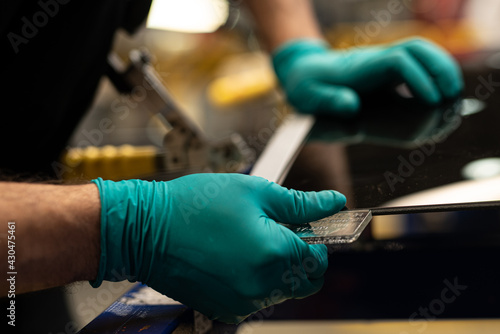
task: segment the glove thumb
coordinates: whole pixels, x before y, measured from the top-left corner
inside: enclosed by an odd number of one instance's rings
[[[345,196],[338,192],[332,190],[328,190],[317,192],[305,192],[287,189],[277,184],[271,184],[265,195],[266,199],[263,203],[265,203],[263,207],[264,211],[268,217],[278,222],[294,224],[306,223],[312,221],[320,219],[333,214],[339,211],[345,206],[346,200]]]

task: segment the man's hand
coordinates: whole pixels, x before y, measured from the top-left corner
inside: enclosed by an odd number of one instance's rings
[[[289,230],[275,222],[303,223],[321,218],[339,211],[345,204],[345,196],[333,191],[313,192],[306,193],[287,189],[261,178],[236,174],[196,174],[165,182],[150,182],[135,180],[117,182],[98,180],[93,181],[98,185],[102,204],[101,227],[101,259],[98,277],[91,284],[96,287],[104,280],[117,280],[127,278],[132,281],[140,281],[163,293],[205,314],[211,318],[234,323],[263,308],[290,298],[302,298],[317,292],[323,284],[323,275],[327,267],[327,251],[325,245],[308,245]]]
[[[386,88],[391,89],[398,84],[405,83],[418,100],[430,105],[435,105],[446,99],[456,98],[463,89],[463,82],[459,66],[444,50],[426,40],[412,39],[389,45],[337,51],[330,50],[323,41],[316,39],[303,39],[286,43],[273,52],[273,62],[276,72],[290,102],[299,112],[329,114],[348,117],[355,114],[359,110],[361,103],[359,94]]]

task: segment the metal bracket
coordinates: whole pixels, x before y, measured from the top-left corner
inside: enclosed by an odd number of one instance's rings
[[[164,138],[165,153],[163,157],[163,167],[167,173],[176,173],[184,171],[195,172],[207,171],[228,172],[236,172],[246,169],[254,159],[252,152],[247,146],[245,141],[236,133],[225,139],[214,142],[208,140],[202,131],[179,107],[163,83],[150,61],[151,56],[145,49],[133,50],[129,53],[130,62],[127,67],[116,54],[111,53],[108,57],[108,76],[119,91],[123,93],[132,93],[139,87],[148,94],[139,102],[141,106],[162,121],[167,132]]]

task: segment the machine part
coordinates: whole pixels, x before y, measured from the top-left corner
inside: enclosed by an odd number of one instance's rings
[[[157,292],[151,288],[138,283],[111,305],[107,309],[88,324],[78,333],[116,333],[120,332],[133,333],[177,333],[204,334],[209,333],[212,329],[212,323],[207,317],[168,297]]]
[[[291,230],[303,240],[310,244],[334,244],[351,243],[356,241],[367,225],[371,221],[372,216],[383,215],[416,214],[414,213],[445,212],[463,210],[479,210],[496,209],[500,208],[500,201],[488,201],[486,202],[458,203],[454,204],[425,205],[396,207],[383,207],[377,208],[341,211],[331,216],[303,225],[281,224]]]
[[[137,284],[92,321],[83,328],[79,333],[116,333],[120,332],[135,333],[173,333],[176,329],[192,311],[187,307],[165,296],[142,284]],[[190,327],[193,328],[193,320],[190,320]]]
[[[369,209],[374,216],[379,215],[413,214],[418,213],[443,212],[456,211],[472,210],[500,209],[500,200],[498,201],[490,201],[474,202],[460,203],[442,204],[420,205],[410,206],[388,207],[377,207]]]
[[[214,143],[208,140],[196,124],[192,122],[176,103],[153,67],[150,63],[150,56],[148,52],[143,50],[132,50],[129,55],[130,63],[127,68],[118,56],[112,53],[108,58],[108,75],[115,86],[120,92],[129,94],[140,93],[142,98],[136,102],[153,115],[162,123],[166,130],[164,140],[163,169],[168,173],[177,173],[185,171],[194,172],[227,171],[240,172],[246,169],[253,162],[253,158],[243,139],[236,134],[225,140],[220,140]],[[225,170],[226,166],[231,166],[233,169]],[[241,169],[233,170],[236,166]],[[220,152],[225,152],[221,156]]]
[[[370,210],[347,210],[345,211],[341,211],[331,216],[303,225],[281,224],[291,230],[304,241],[310,244],[341,244],[355,242],[371,220],[372,215]]]
[[[251,171],[251,175],[259,176],[276,183],[281,184],[284,180],[288,172],[304,143],[315,121],[315,117],[311,115],[295,114],[288,114],[283,122],[273,135],[255,164]]]
[[[229,137],[221,139],[222,140],[212,142],[209,148],[209,156],[210,160],[209,162],[213,172],[229,172],[231,173],[244,172],[249,168],[249,161],[254,161],[255,157],[255,154],[253,150],[249,148],[243,138],[238,133],[232,133]]]
[[[135,146],[127,145],[115,146],[107,145],[102,147],[90,146],[83,148],[74,147],[66,151],[61,160],[65,167],[62,171],[62,175],[66,180],[77,179],[93,179],[99,177],[112,180],[119,180],[147,176],[155,172],[161,165],[161,161],[158,148],[154,146]]]

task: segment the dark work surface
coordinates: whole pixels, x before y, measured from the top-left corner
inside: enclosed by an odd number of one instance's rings
[[[445,216],[414,215],[398,216],[405,225],[405,234],[390,240],[374,240],[368,227],[355,244],[330,247],[329,264],[323,288],[318,294],[302,300],[291,300],[263,311],[254,319],[378,319],[425,320],[459,318],[496,318],[500,316],[500,270],[497,264],[500,256],[500,210],[453,212]],[[285,182],[285,186],[303,190],[337,189],[347,195],[349,209],[383,206],[385,202],[420,191],[464,180],[460,171],[467,163],[481,158],[500,157],[500,70],[487,65],[488,54],[479,54],[462,62],[466,84],[465,98],[473,98],[486,105],[482,111],[466,116],[460,115],[460,106],[452,101],[439,110],[426,108],[407,100],[397,102],[382,94],[370,104],[356,120],[321,119],[317,124],[309,141],[299,155]],[[386,177],[388,171],[397,175],[403,157],[406,161],[415,150],[423,151],[424,161],[404,176],[404,182],[393,183],[392,189]],[[481,78],[495,82],[495,86],[486,91]],[[432,148],[429,154],[425,153],[426,146]],[[441,203],[447,203],[447,198],[443,198]]]
[[[329,265],[322,290],[317,294],[301,300],[291,300],[263,311],[264,319],[410,319],[412,316],[423,321],[426,317],[421,308],[431,308],[430,316],[437,319],[456,318],[494,318],[500,316],[500,273],[496,264],[499,254],[499,235],[488,238],[484,237],[479,240],[460,240],[459,238],[431,237],[386,242],[366,241],[359,242],[353,249],[347,246],[330,247]],[[450,284],[457,287],[458,292],[454,293],[449,289]],[[253,318],[260,319],[260,315]]]

